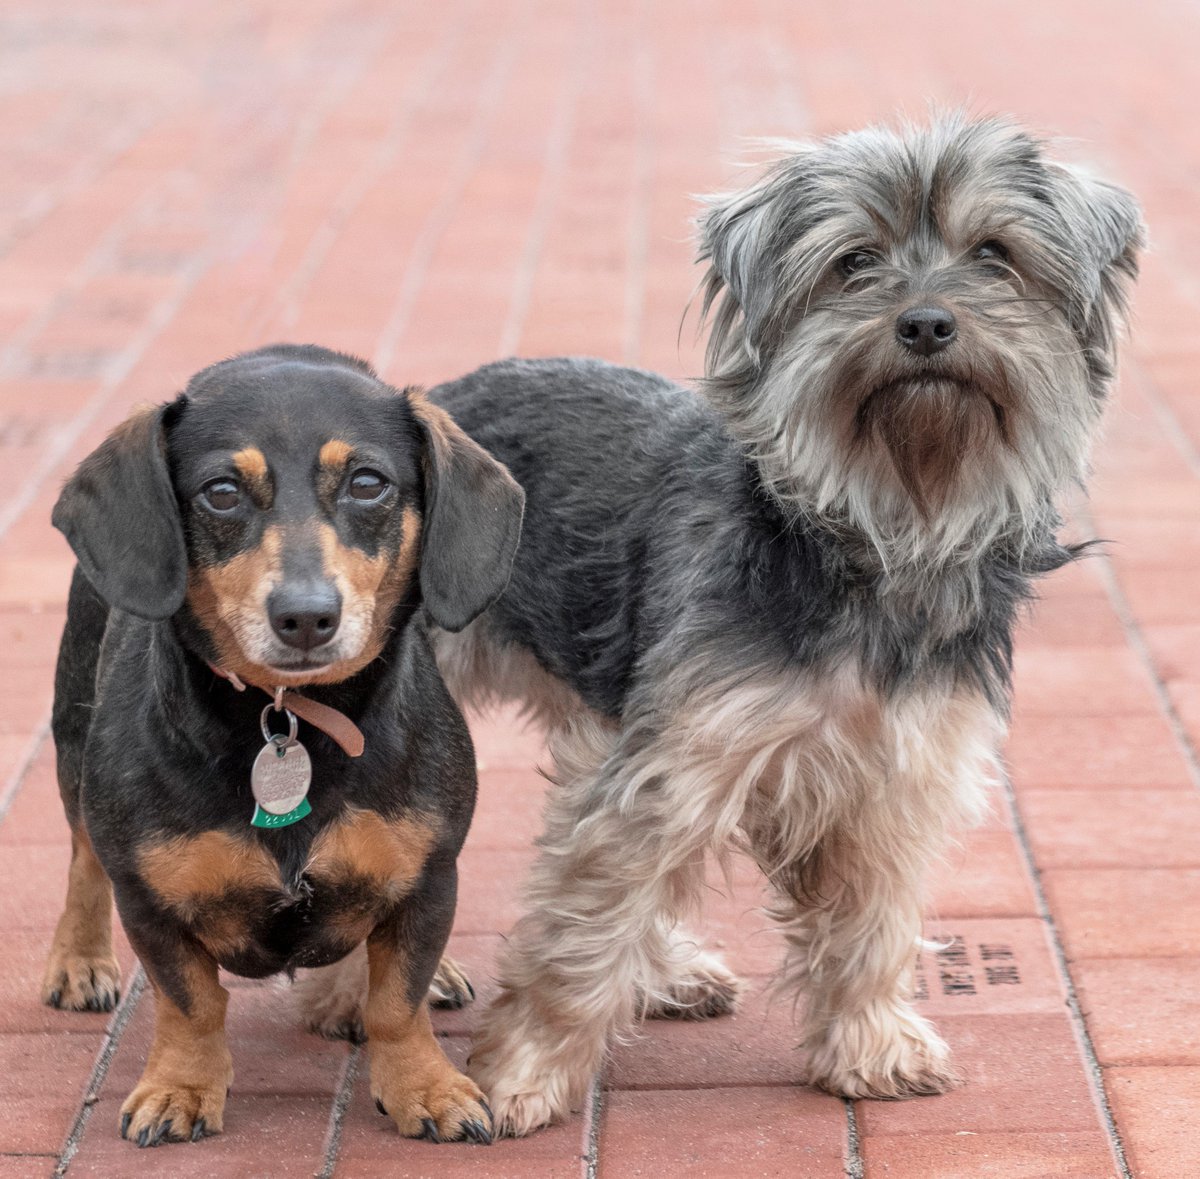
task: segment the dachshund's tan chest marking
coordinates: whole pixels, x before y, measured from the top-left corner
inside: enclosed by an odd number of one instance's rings
[[[314,843],[304,874],[313,880],[335,884],[359,881],[368,885],[392,901],[401,899],[411,888],[421,874],[430,849],[437,838],[437,820],[431,816],[385,819],[373,811],[351,810],[347,817],[326,828]]]
[[[254,837],[213,830],[194,837],[177,837],[142,847],[138,853],[139,874],[163,907],[179,918],[220,963],[232,963],[255,951],[259,943],[272,943],[271,932],[285,922],[296,928],[298,956],[349,948],[367,938],[385,911],[404,899],[417,881],[438,835],[436,819],[426,816],[386,819],[371,811],[352,810],[317,835],[298,883],[289,887],[272,855]]]

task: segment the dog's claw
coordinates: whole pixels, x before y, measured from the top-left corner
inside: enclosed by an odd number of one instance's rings
[[[120,1126],[120,1135],[122,1139],[126,1139],[128,1130],[132,1120],[132,1113],[126,1113],[122,1115]]]
[[[445,1010],[459,1010],[476,999],[476,993],[472,983],[461,967],[448,958],[442,958],[429,989],[429,1000],[432,1007]]]
[[[441,1141],[435,1121],[430,1118],[425,1118],[421,1120],[424,1133],[423,1136],[433,1142],[438,1143]]]
[[[384,1116],[388,1116],[388,1112],[380,1098],[376,1097],[374,1100],[375,1107],[380,1114]]]
[[[155,1134],[151,1144],[153,1146],[158,1146],[168,1137],[173,1124],[169,1119],[162,1123]]]
[[[114,979],[108,977],[102,972],[91,971],[86,979],[74,977],[69,971],[59,970],[57,974],[61,980],[56,984],[42,992],[42,1003],[56,1010],[96,1013],[106,1013],[114,1010],[120,996],[120,990]],[[62,981],[64,973],[67,979]]]
[[[118,995],[109,989],[103,988],[93,992],[87,1001],[86,1009],[93,1012],[104,1013],[111,1012],[115,1007]]]
[[[139,1148],[146,1148],[149,1144],[150,1127],[147,1126],[142,1129],[137,1136],[136,1143]]]
[[[492,1134],[480,1121],[473,1119],[462,1124],[462,1130],[465,1138],[477,1144],[492,1145]]]
[[[198,1141],[205,1136],[207,1129],[205,1118],[199,1118],[194,1125],[190,1137],[192,1142]]]

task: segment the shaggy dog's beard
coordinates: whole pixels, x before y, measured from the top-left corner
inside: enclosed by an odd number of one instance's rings
[[[872,391],[859,406],[854,421],[854,448],[881,450],[891,463],[895,474],[922,516],[927,518],[942,511],[955,490],[963,466],[985,460],[991,447],[1012,445],[1009,435],[1009,407],[978,385],[947,376],[931,376],[919,379],[900,379],[887,382]]]
[[[857,542],[862,564],[905,577],[919,591],[938,570],[972,564],[998,542],[1015,552],[1043,537],[1056,520],[1051,492],[1082,476],[1099,404],[1087,394],[1065,332],[1052,323],[1027,340],[981,339],[965,327],[961,354],[951,363],[894,356],[894,344],[880,336],[884,315],[862,330],[848,331],[831,316],[805,323],[749,386],[710,379],[706,388],[756,462],[764,482],[784,509],[832,528]]]
[[[900,575],[920,590],[933,578],[1002,552],[1032,571],[1057,524],[1053,499],[1086,472],[1090,443],[1113,372],[1119,331],[1142,237],[1139,209],[1129,194],[1043,158],[1040,144],[1001,120],[968,121],[952,116],[926,132],[910,129],[900,137],[875,129],[789,150],[746,189],[714,196],[702,218],[701,257],[709,263],[701,310],[711,324],[704,389],[783,510],[846,536],[862,565]],[[920,343],[899,333],[897,316],[923,308],[943,312],[954,334]]]

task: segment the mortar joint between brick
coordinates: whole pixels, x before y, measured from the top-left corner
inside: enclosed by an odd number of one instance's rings
[[[59,1179],[66,1174],[79,1147],[100,1090],[108,1073],[124,1032],[130,1021],[144,991],[146,978],[140,964],[136,969],[99,1052],[81,1098],[76,1114],[68,1133],[53,1173],[54,1179]]]
[[[509,312],[499,338],[497,356],[516,355],[527,319],[538,267],[544,249],[545,241],[562,188],[585,77],[594,40],[590,37],[593,13],[588,5],[579,5],[577,9],[576,42],[565,73],[562,90],[554,107],[555,114],[544,148],[540,184],[517,268],[509,305]]]
[[[861,1141],[858,1127],[854,1099],[842,1098],[846,1116],[847,1130],[844,1172],[846,1179],[865,1179],[865,1165],[861,1153]]]
[[[107,368],[104,378],[85,406],[74,416],[69,427],[64,428],[56,441],[32,467],[20,493],[0,512],[0,539],[4,536],[32,505],[39,502],[44,486],[70,453],[72,448],[108,406],[117,391],[153,343],[172,321],[211,263],[207,256],[202,255],[187,264],[175,278],[175,287],[168,296],[161,300],[137,334]]]
[[[1085,1061],[1095,1100],[1121,1179],[1136,1179],[1128,1163],[1123,1141],[1116,1123],[1099,1060],[1080,1005],[1063,942],[1044,890],[1039,869],[1032,851],[1016,794],[1009,776],[1006,772],[1002,778],[1005,797],[1018,846],[1035,895],[1039,915],[1049,934],[1054,956],[1066,997],[1066,1003],[1073,1027]]]
[[[350,1048],[331,1106],[322,1167],[314,1179],[332,1179],[340,1148],[345,1115],[352,1099],[362,1054],[362,1045],[355,1044]]]
[[[1187,431],[1182,424],[1156,378],[1140,362],[1134,361],[1130,365],[1137,372],[1139,381],[1145,388],[1158,424],[1195,474],[1200,476],[1200,454]]]
[[[377,340],[372,356],[372,363],[377,372],[386,379],[423,284],[430,270],[437,249],[486,150],[488,133],[501,107],[500,98],[514,71],[519,51],[519,39],[515,34],[509,36],[497,52],[483,81],[464,145],[459,153],[445,189],[433,209],[426,217],[411,247],[399,291]],[[429,71],[426,89],[432,88],[434,78],[449,60],[452,43],[448,41],[445,49]],[[524,18],[530,20],[530,9],[525,9]]]
[[[4,823],[16,797],[27,778],[31,768],[40,754],[50,732],[50,719],[48,715],[34,732],[25,754],[18,762],[17,768],[0,792],[0,826]]]
[[[604,1107],[604,1072],[602,1068],[593,1077],[588,1090],[585,1107],[585,1120],[583,1130],[583,1153],[581,1157],[581,1171],[582,1179],[597,1179],[599,1164],[599,1140]]]
[[[1200,756],[1172,700],[1127,598],[1121,588],[1109,557],[1102,552],[1091,558],[1097,562],[1110,604],[1136,657],[1150,678],[1155,694],[1183,755],[1194,787],[1200,791]],[[1093,534],[1097,531],[1094,519],[1087,508],[1081,508],[1079,514]]]

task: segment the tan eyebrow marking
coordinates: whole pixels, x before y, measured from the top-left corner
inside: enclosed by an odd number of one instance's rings
[[[241,476],[252,498],[261,506],[268,506],[272,498],[270,481],[268,475],[268,464],[262,451],[255,447],[247,447],[235,453],[232,457],[234,465]]]
[[[330,439],[320,449],[318,456],[321,465],[328,468],[340,468],[345,466],[354,450],[349,443],[339,439]]]
[[[265,481],[268,470],[266,459],[261,450],[253,447],[247,447],[233,454],[233,461],[239,472],[248,482]]]

